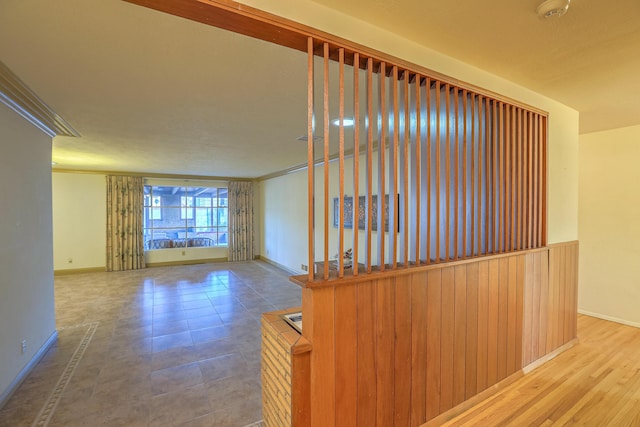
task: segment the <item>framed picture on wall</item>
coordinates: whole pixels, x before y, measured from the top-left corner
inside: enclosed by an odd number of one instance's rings
[[[353,213],[354,205],[352,196],[344,196],[344,228],[353,229]],[[365,229],[366,219],[366,196],[359,196],[357,209],[358,225],[358,229],[363,230]],[[371,217],[372,225],[372,231],[377,231],[378,217],[378,199],[377,195],[372,195],[372,213]],[[338,229],[339,226],[339,198],[337,197],[333,199],[333,226]],[[385,195],[385,221],[384,228],[385,232],[389,232],[389,195]]]

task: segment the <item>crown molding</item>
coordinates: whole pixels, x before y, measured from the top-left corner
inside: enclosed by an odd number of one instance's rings
[[[16,75],[0,60],[0,101],[50,137],[61,136],[79,137],[80,135],[75,129],[54,111],[41,99]]]
[[[109,175],[141,176],[145,178],[156,178],[163,179],[186,180],[213,181],[229,182],[234,181],[244,181],[253,182],[259,180],[256,178],[228,177],[199,175],[177,174],[146,172],[121,171],[109,170],[93,170],[71,169],[60,168],[52,167],[52,173],[63,173],[86,174]]]

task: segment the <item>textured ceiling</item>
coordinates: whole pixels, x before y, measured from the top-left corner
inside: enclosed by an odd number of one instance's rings
[[[354,16],[404,37],[529,88],[580,111],[580,132],[583,133],[640,124],[640,0],[572,0],[568,11],[562,18],[545,20],[538,17],[535,11],[542,0],[493,0],[489,2],[473,0],[436,1],[430,0],[314,0],[315,2]]]
[[[307,145],[295,139],[306,132],[306,59],[303,53],[168,15],[117,0],[88,1],[84,0],[1,0],[0,5],[0,59],[81,134],[81,138],[55,137],[52,158],[64,169],[159,173],[227,177],[258,177],[305,162]],[[580,112],[581,133],[640,124],[640,0],[617,0],[613,3],[593,0],[573,0],[566,16],[546,22],[535,15],[538,0],[449,1],[415,0],[315,0],[318,3],[355,16],[567,104]]]
[[[295,140],[306,133],[306,54],[116,0],[59,0],[52,2],[36,0],[1,0],[0,5],[0,57],[11,70],[81,134],[81,138],[55,137],[52,156],[59,169],[129,171],[231,177],[257,177],[304,162],[306,158],[306,143]]]

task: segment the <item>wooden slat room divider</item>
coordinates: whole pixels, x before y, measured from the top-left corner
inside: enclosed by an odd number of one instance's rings
[[[402,274],[382,273],[328,282],[306,282],[304,276],[297,277],[303,287],[304,334],[312,342],[311,365],[311,426],[415,426],[463,410],[465,402],[471,403],[493,391],[496,384],[509,382],[523,374],[523,369],[574,340],[576,335],[577,242],[548,248],[407,270]]]

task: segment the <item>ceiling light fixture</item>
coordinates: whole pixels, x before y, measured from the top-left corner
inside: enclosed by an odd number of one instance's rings
[[[344,118],[343,121],[343,125],[346,127],[350,127],[354,125],[354,120],[350,118]],[[338,126],[340,125],[340,119],[336,119],[332,121],[333,125]]]
[[[536,11],[539,17],[547,19],[560,17],[566,13],[569,7],[571,0],[546,0],[537,7]]]

